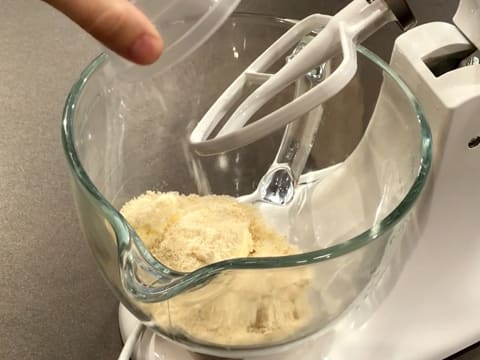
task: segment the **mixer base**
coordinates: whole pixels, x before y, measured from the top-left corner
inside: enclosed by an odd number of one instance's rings
[[[141,340],[137,344],[133,353],[132,360],[156,360],[160,359],[165,360],[224,360],[222,359],[193,353],[155,335],[151,330],[147,329]],[[319,349],[322,345],[315,341],[307,341],[299,347],[287,352],[259,358],[245,358],[241,360],[297,360],[300,358],[303,360],[319,360]],[[139,321],[120,303],[119,310],[119,323],[122,339],[124,343],[132,331],[139,325]]]

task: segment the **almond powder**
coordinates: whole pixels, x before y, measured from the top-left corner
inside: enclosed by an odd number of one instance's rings
[[[200,341],[224,345],[256,345],[284,339],[304,327],[310,321],[310,308],[308,298],[308,288],[311,277],[310,271],[304,268],[288,269],[269,269],[225,271],[204,286],[177,296],[167,302],[154,304],[149,307],[153,317],[163,328],[170,327],[170,331],[176,331]],[[240,203],[234,197],[211,195],[206,196],[190,195],[186,196],[174,192],[162,193],[150,191],[126,203],[121,211],[155,258],[169,268],[182,272],[190,272],[209,264],[233,258],[283,256],[298,253],[298,249],[288,243],[286,237],[266,225],[261,214],[253,205]]]

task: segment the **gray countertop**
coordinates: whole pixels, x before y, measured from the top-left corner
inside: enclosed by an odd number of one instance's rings
[[[117,302],[100,275],[80,230],[70,192],[69,176],[60,141],[60,121],[64,102],[71,85],[80,72],[99,50],[99,46],[71,22],[38,0],[2,0],[0,15],[0,190],[0,222],[2,250],[0,254],[0,359],[117,359],[121,346],[117,322]],[[322,7],[317,1],[299,0],[293,6],[291,1],[245,0],[242,8],[291,16],[303,15],[314,9],[330,12],[339,8],[344,1],[326,2]],[[414,4],[420,18],[426,20],[451,17],[456,1],[448,0],[427,0]],[[371,47],[381,49],[385,47],[375,39]],[[391,36],[396,30],[387,30],[384,36]]]
[[[25,0],[3,0],[0,12],[0,192],[2,196],[0,203],[0,221],[2,249],[0,253],[0,359],[114,359],[121,346],[116,317],[116,302],[96,268],[79,228],[70,192],[69,179],[60,141],[60,122],[64,101],[71,85],[81,70],[98,51],[98,45],[68,20],[39,1]]]

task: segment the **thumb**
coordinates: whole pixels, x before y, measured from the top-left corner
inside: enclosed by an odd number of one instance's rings
[[[47,3],[51,5],[66,15],[106,46],[121,56],[135,63],[144,65],[153,63],[160,55],[163,48],[163,42],[157,30],[144,14],[131,3],[126,0],[43,0]]]

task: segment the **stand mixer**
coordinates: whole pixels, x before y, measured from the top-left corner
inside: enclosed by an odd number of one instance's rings
[[[471,56],[480,45],[479,29],[475,27],[480,6],[479,1],[461,1],[455,20],[456,26],[444,23],[426,24],[407,31],[396,40],[390,64],[401,80],[393,72],[389,76],[399,84],[397,89],[388,78],[388,68],[384,68],[384,81],[370,124],[385,120],[385,127],[370,131],[347,158],[316,170],[299,171],[300,177],[293,182],[305,188],[315,187],[313,195],[296,190],[300,196],[323,199],[315,189],[330,183],[341,187],[341,181],[333,177],[342,167],[348,171],[363,159],[359,150],[370,137],[376,146],[370,155],[382,150],[395,159],[399,168],[419,161],[417,180],[397,185],[399,190],[410,186],[410,191],[403,190],[402,196],[414,195],[409,206],[415,205],[402,226],[406,228],[385,240],[386,250],[379,246],[382,257],[379,264],[372,260],[372,268],[376,274],[355,296],[355,300],[319,332],[302,341],[294,347],[283,347],[281,352],[247,355],[241,358],[254,359],[263,354],[265,359],[317,359],[322,358],[349,359],[375,358],[404,359],[408,347],[408,358],[421,359],[444,357],[474,342],[480,337],[480,328],[475,322],[476,307],[480,300],[480,292],[475,290],[475,281],[480,273],[476,260],[480,247],[476,240],[475,195],[477,191],[475,186],[476,174],[475,152],[479,142],[480,131],[473,118],[478,106],[476,101],[480,94],[478,79],[480,69]],[[64,123],[64,141],[77,183],[76,174],[87,168],[85,176],[95,179],[94,159],[82,152],[83,141],[69,139],[73,130],[70,123],[75,114],[95,105],[95,96],[83,95],[81,104],[72,92]],[[147,330],[143,333],[135,347],[135,335],[127,343],[137,360],[158,358],[190,360],[203,357],[191,353]],[[118,277],[118,267],[109,268],[103,265],[103,272],[122,302],[129,304],[131,299],[123,294],[120,283],[135,295],[139,291],[124,279],[117,283],[111,279]],[[120,306],[120,327],[125,341],[132,332],[137,336],[143,329],[134,315]],[[405,152],[408,147],[380,142],[382,137],[404,141],[416,130],[421,132],[423,141],[412,141],[422,149],[416,157]],[[191,158],[198,193],[208,193],[213,184],[204,184],[198,174],[206,171],[201,159]],[[399,112],[398,118],[392,115],[392,121],[418,116],[419,129],[406,121],[404,135],[385,119],[392,109]],[[141,276],[173,276],[161,269],[152,270],[142,264],[142,252],[132,254]],[[396,199],[394,190],[389,200],[382,194],[382,201],[390,201],[374,220],[373,224],[381,224],[400,199]],[[430,177],[421,198],[416,201],[430,166],[430,135],[422,120],[422,111],[431,126],[432,160]],[[98,238],[94,233],[104,224],[81,215],[87,237]],[[403,109],[400,88],[406,99],[413,93],[422,109],[416,113]],[[98,259],[110,262],[112,250],[98,242],[91,242]],[[125,199],[109,193],[97,179],[95,185],[107,199],[118,207]],[[81,197],[83,189],[77,190],[76,196],[80,213],[95,213]],[[108,137],[124,139],[125,133],[110,128],[107,123]],[[150,294],[160,301],[164,292],[153,287]],[[149,326],[151,321],[139,311],[136,316]],[[376,59],[366,49],[358,49],[370,59]],[[456,265],[446,275],[445,268],[448,262]],[[133,258],[120,254],[125,266]],[[420,337],[424,340],[412,347],[412,340]],[[80,154],[81,168],[75,161],[76,153]],[[309,215],[312,209],[302,210],[298,214]],[[113,166],[105,170],[113,176],[115,170]],[[381,173],[394,172],[395,168],[388,167]],[[119,233],[113,225],[105,231]],[[110,105],[127,106],[121,100]],[[451,205],[455,206],[455,215],[452,220]],[[75,128],[73,133],[78,136],[82,129]],[[402,88],[402,79],[410,90]],[[153,102],[159,93],[153,93]],[[117,188],[129,186],[127,182]],[[328,218],[328,213],[319,212]],[[91,128],[89,134],[95,136]]]

